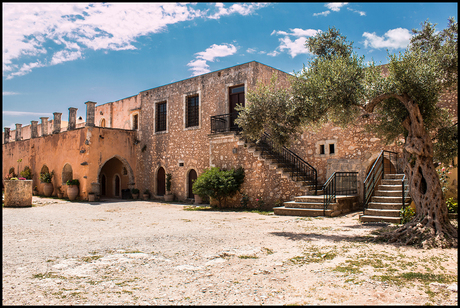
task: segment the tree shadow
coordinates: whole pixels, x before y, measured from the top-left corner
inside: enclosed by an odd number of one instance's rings
[[[397,247],[404,246],[398,243],[389,243],[384,240],[380,237],[380,234],[385,231],[388,231],[389,228],[392,228],[391,224],[385,223],[371,223],[367,224],[353,225],[345,226],[341,226],[341,227],[353,229],[365,229],[370,230],[369,234],[362,235],[330,234],[332,235],[317,233],[311,233],[281,232],[270,232],[269,234],[276,236],[285,237],[285,238],[293,241],[312,240],[324,240],[334,242],[342,242],[344,241],[356,243],[378,243],[391,245]],[[394,226],[395,229],[399,226]]]

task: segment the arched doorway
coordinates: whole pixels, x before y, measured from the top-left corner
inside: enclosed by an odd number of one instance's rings
[[[187,198],[194,198],[193,189],[192,189],[194,181],[197,179],[197,174],[195,170],[193,169],[192,168],[189,172],[188,177],[188,193]]]
[[[100,184],[101,192],[101,196],[106,196],[106,178],[105,174],[102,174],[101,177]]]
[[[117,175],[115,175],[114,178],[114,196],[116,197],[120,197],[121,193],[121,188],[120,190],[121,184],[120,177]]]
[[[162,196],[165,195],[165,171],[163,167],[161,167],[158,169],[157,176],[157,194],[158,196]]]
[[[129,189],[129,184],[134,183],[134,179],[132,170],[126,160],[118,156],[114,156],[106,161],[100,168],[98,174],[98,182],[100,183],[101,195],[110,198],[118,198],[122,197],[122,190]],[[125,168],[127,172],[123,172]]]

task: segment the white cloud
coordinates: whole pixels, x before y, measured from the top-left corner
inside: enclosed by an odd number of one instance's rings
[[[339,12],[341,8],[349,4],[347,3],[349,2],[344,2],[342,3],[328,3],[324,5],[328,10],[318,13],[314,13],[313,16],[326,16],[330,14],[332,12],[330,11]]]
[[[325,4],[325,8],[326,7],[331,10],[336,12],[340,11],[341,7],[342,7],[348,4],[349,3],[346,2],[342,3],[329,3]]]
[[[226,44],[218,45],[214,44],[208,48],[204,51],[196,53],[196,58],[198,59],[192,61],[187,64],[187,66],[190,66],[193,72],[192,76],[195,76],[210,72],[209,66],[206,61],[214,62],[215,58],[225,57],[236,53],[237,49],[233,44]]]
[[[366,13],[362,11],[355,10],[350,8],[347,8],[348,10],[359,14],[361,16],[366,16]]]
[[[3,91],[3,96],[13,95],[17,95],[20,93],[15,92]]]
[[[284,37],[279,39],[280,44],[274,51],[267,54],[267,55],[272,56],[276,56],[282,52],[286,51],[290,54],[292,58],[300,54],[308,54],[309,52],[305,44],[307,37],[314,36],[322,30],[306,29],[295,28],[290,30],[290,32],[282,31],[275,31],[277,30],[272,31],[271,35],[283,35]],[[293,42],[289,36],[297,37]]]
[[[313,16],[328,16],[326,15],[330,14],[331,11],[328,10],[320,13],[314,13]]]
[[[196,8],[196,4],[180,3],[70,3],[19,3],[2,3],[3,20],[2,25],[3,75],[9,79],[29,73],[33,68],[58,64],[67,61],[72,61],[83,58],[86,50],[131,50],[136,49],[135,43],[139,37],[164,31],[170,25],[198,18],[211,18],[216,19],[226,15],[235,14],[248,15],[269,4],[260,3],[250,4],[240,3],[234,4],[225,9],[225,4],[215,4],[219,11],[208,16],[209,11],[202,11]]]
[[[371,33],[365,31],[362,36],[366,38],[364,42],[365,48],[369,47],[378,49],[383,48],[395,49],[402,48],[406,48],[409,43],[412,36],[409,30],[401,28],[398,28],[387,31],[383,36],[378,36],[375,32]]]
[[[248,15],[254,13],[257,9],[262,8],[270,4],[265,3],[250,3],[252,4],[238,3],[234,4],[227,8],[225,7],[224,3],[217,3],[216,2],[215,7],[218,11],[215,13],[209,16],[206,17],[212,19],[217,19],[223,16],[224,16],[236,13],[243,15]]]

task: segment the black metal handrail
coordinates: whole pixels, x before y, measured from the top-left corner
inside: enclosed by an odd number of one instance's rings
[[[262,151],[261,156],[268,156],[274,159],[284,167],[290,174],[293,179],[297,181],[301,181],[310,182],[315,188],[315,196],[317,193],[317,170],[312,166],[296,154],[290,150],[285,147],[277,147],[273,141],[268,133],[264,133],[257,143],[257,145]]]
[[[239,113],[237,112],[233,112],[235,113],[223,114],[219,115],[211,116],[211,133],[217,133],[233,131],[236,132],[241,131],[241,128],[236,124],[235,123],[236,118],[237,118]]]
[[[330,204],[336,201],[336,195],[356,195],[358,192],[357,184],[358,182],[358,172],[334,172],[325,183],[322,188],[323,193],[324,197],[324,210],[323,214],[325,217],[325,212],[328,208]]]
[[[384,179],[385,169],[385,163],[386,159],[390,162],[393,155],[397,164],[397,159],[398,153],[389,151],[382,150],[377,158],[363,183],[364,188],[363,207],[363,212],[367,207],[369,202],[374,192],[376,186],[383,177]],[[393,171],[396,172],[396,168],[394,171],[391,163],[387,171],[391,175]]]

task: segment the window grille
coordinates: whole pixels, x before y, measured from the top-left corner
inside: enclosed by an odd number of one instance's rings
[[[156,114],[156,132],[165,131],[166,131],[166,127],[167,107],[167,103],[165,102],[161,102],[163,103],[158,103],[156,107],[157,107]]]
[[[199,124],[199,97],[198,95],[194,95],[187,98],[186,122],[186,127],[191,127],[198,126]]]

